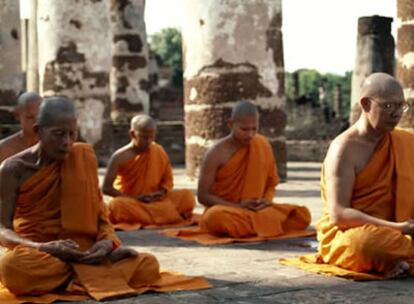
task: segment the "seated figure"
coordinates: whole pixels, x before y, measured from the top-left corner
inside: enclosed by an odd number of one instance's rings
[[[37,143],[38,139],[33,130],[33,125],[35,121],[39,106],[42,100],[42,99],[37,93],[31,92],[26,92],[19,96],[15,110],[15,115],[18,121],[20,122],[21,130],[14,134],[0,141],[0,163],[4,161],[7,158]]]
[[[193,279],[176,276],[168,279],[167,286],[164,285],[165,276],[160,272],[157,259],[152,254],[140,253],[122,245],[109,221],[98,183],[97,172],[97,161],[91,145],[80,143],[74,143],[77,135],[77,125],[74,106],[68,99],[61,97],[52,97],[45,100],[41,105],[34,129],[39,139],[39,143],[5,160],[0,169],[0,246],[7,248],[0,261],[0,299],[10,299],[9,303],[22,302],[52,302],[57,299],[66,300],[83,300],[91,297],[98,300],[123,295],[136,294],[149,289],[156,290],[169,290],[185,288],[206,287],[206,281],[199,281],[194,285],[189,284]]]
[[[304,231],[310,223],[311,217],[307,208],[288,204],[274,204],[275,188],[279,181],[276,165],[271,145],[264,136],[257,134],[259,117],[258,109],[252,103],[243,101],[238,103],[234,108],[229,122],[230,134],[220,140],[207,151],[201,167],[198,185],[198,201],[206,207],[200,223],[200,229],[196,231],[183,230],[176,232],[170,231],[166,234],[191,239],[204,243],[218,243],[229,242],[233,240],[258,240],[306,235],[309,233]]]
[[[293,265],[316,272],[348,277],[355,279],[372,279],[384,277],[390,278],[402,275],[413,274],[414,248],[411,235],[414,235],[414,196],[411,191],[414,184],[414,133],[395,128],[403,114],[410,107],[405,100],[402,88],[396,79],[384,73],[374,73],[365,79],[359,103],[362,112],[358,121],[333,141],[327,153],[322,171],[321,188],[322,199],[325,205],[323,217],[317,225],[319,248],[318,255],[289,260],[282,260],[282,264]]]
[[[195,205],[195,199],[191,190],[184,189],[180,190],[173,190],[173,175],[168,155],[160,145],[154,142],[156,131],[156,124],[152,118],[143,113],[134,117],[131,121],[131,127],[129,134],[131,139],[130,143],[116,151],[110,160],[103,185],[104,194],[114,197],[109,204],[109,218],[116,228],[126,230],[132,230],[148,226],[154,227],[176,225],[187,225],[192,223],[192,212]]]

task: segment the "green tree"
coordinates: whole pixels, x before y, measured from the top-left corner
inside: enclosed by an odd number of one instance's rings
[[[333,109],[334,91],[337,84],[341,85],[342,99],[342,112],[344,117],[348,117],[349,113],[351,92],[351,85],[352,71],[347,71],[344,75],[330,74],[332,73],[322,74],[315,70],[302,69],[295,72],[299,74],[299,96],[306,96],[312,99],[316,104],[319,99],[319,87],[323,79],[326,95],[326,100],[328,105]],[[292,73],[287,72],[285,84],[286,86],[286,94],[288,102],[293,101],[293,88]]]
[[[174,28],[166,28],[161,30],[161,31],[150,36],[149,42],[151,50],[157,54],[161,59],[163,63],[168,66],[172,69],[172,81],[174,86],[181,88],[183,84],[183,80],[182,73],[183,75],[182,58],[182,42],[181,33],[178,29]]]

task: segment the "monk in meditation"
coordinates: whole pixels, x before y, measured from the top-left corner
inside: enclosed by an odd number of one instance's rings
[[[414,134],[405,130],[394,129],[409,106],[404,98],[402,86],[392,77],[383,73],[374,73],[365,80],[359,102],[362,114],[357,122],[332,142],[325,158],[321,181],[321,193],[325,208],[325,214],[317,226],[319,245],[319,251],[316,256],[303,257],[299,260],[282,260],[282,264],[293,265],[316,272],[349,277],[355,279],[374,279],[383,277],[390,278],[406,274],[414,274],[414,249],[412,239],[414,232],[414,195],[412,191],[414,184]]]
[[[163,275],[159,271],[159,263],[153,255],[142,253],[138,254],[135,250],[122,246],[107,218],[97,179],[97,161],[92,147],[88,144],[74,143],[77,135],[77,126],[74,107],[68,99],[61,97],[52,97],[45,100],[40,107],[34,130],[39,139],[39,143],[5,160],[0,169],[0,245],[6,248],[6,252],[0,259],[0,303],[20,303],[24,302],[49,303],[57,299],[66,300],[83,300],[91,297],[98,300],[115,296],[135,294],[149,289],[162,291],[180,288],[192,288],[205,285],[204,281],[192,282],[187,277],[184,281],[180,276],[170,276],[165,284]]]
[[[21,126],[21,130],[18,132],[0,141],[0,163],[9,157],[37,143],[38,139],[36,134],[34,133],[33,128],[40,103],[41,103],[42,99],[37,93],[31,92],[26,92],[19,96],[15,111],[15,115]]]
[[[293,205],[273,203],[275,188],[279,181],[276,165],[271,145],[264,136],[257,134],[259,118],[259,114],[255,105],[246,101],[241,101],[234,107],[228,124],[231,131],[229,135],[221,139],[207,151],[202,164],[198,184],[198,201],[206,207],[198,231],[181,230],[177,232],[168,230],[167,234],[198,241],[205,244],[230,242],[236,240],[249,240],[253,241],[292,236],[302,236],[308,233],[304,231],[309,225],[311,218],[307,208]]]
[[[103,190],[104,194],[114,197],[109,204],[109,218],[116,228],[124,230],[134,230],[143,227],[157,227],[169,225],[187,225],[191,223],[192,211],[195,205],[195,198],[190,190],[173,190],[173,178],[172,169],[168,156],[162,147],[154,141],[156,133],[156,125],[153,119],[147,115],[141,113],[132,119],[129,134],[131,140],[130,143],[116,151],[110,160],[103,184]]]

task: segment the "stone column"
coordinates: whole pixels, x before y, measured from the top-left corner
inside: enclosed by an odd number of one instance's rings
[[[379,16],[361,17],[358,21],[358,29],[357,48],[355,64],[352,79],[351,106],[350,123],[352,124],[357,121],[360,115],[359,100],[361,92],[361,88],[364,81],[367,76],[375,72],[383,72],[394,76],[395,48],[394,40],[391,34],[391,28],[392,18]]]
[[[23,90],[23,77],[21,61],[20,23],[19,12],[19,1],[15,0],[0,0],[0,105],[2,108],[0,111],[0,122],[5,122],[4,119],[8,120],[13,118],[10,112],[15,104],[17,95]]]
[[[112,0],[111,9],[112,37],[112,59],[111,82],[112,118],[115,123],[128,123],[130,119],[136,114],[140,112],[149,113],[149,95],[148,50],[144,18],[145,0]]]
[[[186,161],[187,173],[191,176],[195,176],[206,149],[218,139],[229,132],[226,122],[235,103],[241,100],[250,100],[258,106],[260,113],[260,132],[269,138],[276,156],[279,174],[282,179],[286,177],[286,154],[284,130],[286,125],[284,82],[284,69],[281,24],[282,26],[282,13],[281,0],[252,0],[248,1],[232,0],[183,0],[184,14],[182,27],[184,66],[184,85],[186,144]]]
[[[38,53],[38,48],[37,25],[37,16],[38,0],[31,0],[31,15],[29,20],[28,33],[28,41],[27,72],[26,76],[27,86],[27,90],[30,91],[39,92],[39,79],[38,58],[39,54]]]
[[[73,100],[78,111],[78,121],[81,139],[94,145],[100,162],[105,162],[110,155],[112,137],[112,125],[110,117],[111,107],[110,99],[109,78],[111,63],[111,42],[109,12],[109,1],[98,1],[80,0],[76,1],[60,0],[38,0],[38,38],[41,43],[41,51],[39,57],[40,90],[45,96],[54,95],[64,95]]]
[[[397,36],[397,77],[404,89],[404,93],[406,100],[410,105],[410,109],[404,114],[400,122],[399,126],[407,129],[414,130],[414,3],[409,0],[397,0],[397,13],[399,24]]]

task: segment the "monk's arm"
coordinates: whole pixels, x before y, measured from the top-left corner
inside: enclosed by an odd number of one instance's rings
[[[273,164],[269,166],[269,169],[267,175],[266,188],[263,197],[265,201],[271,204],[273,200],[276,193],[276,187],[279,181],[275,159],[272,152],[270,152],[271,164]]]
[[[0,219],[1,223],[0,232],[0,245],[9,248],[13,248],[19,245],[23,245],[35,248],[40,244],[21,237],[13,231],[13,221],[15,209],[16,195],[19,183],[19,179],[17,174],[18,170],[14,164],[10,162],[4,162],[0,169]]]
[[[117,174],[119,167],[119,158],[117,154],[114,154],[110,160],[109,163],[104,179],[102,188],[102,192],[107,195],[114,197],[123,196],[128,196],[114,188],[113,184],[117,175]]]
[[[163,190],[166,192],[172,191],[173,187],[173,174],[172,167],[170,163],[167,155],[165,154],[167,164],[162,177],[159,190]]]
[[[203,160],[200,171],[198,183],[197,195],[198,201],[206,207],[210,207],[216,205],[221,205],[235,207],[240,207],[239,205],[225,200],[212,193],[211,189],[214,183],[215,177],[220,164],[219,159],[220,154],[213,150],[209,150],[206,154]]]
[[[361,226],[365,224],[374,224],[372,225],[387,227],[399,230],[403,230],[403,223],[390,222],[367,214],[351,207],[351,203],[354,184],[356,176],[351,153],[347,153],[343,147],[333,147],[332,151],[329,151],[325,162],[325,172],[327,196],[330,219],[331,223],[337,226],[341,229],[346,229]]]

